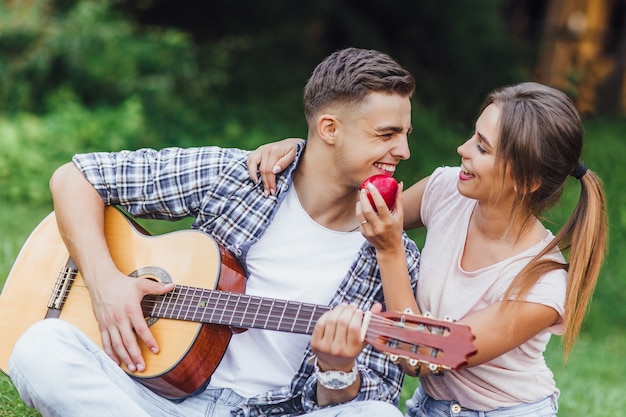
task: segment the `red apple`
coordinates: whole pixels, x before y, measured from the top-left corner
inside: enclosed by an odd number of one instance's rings
[[[369,183],[373,184],[379,191],[390,211],[394,209],[398,187],[398,183],[392,176],[381,174],[377,174],[366,179],[361,186],[362,189],[366,188]],[[369,200],[376,212],[377,210],[371,195],[368,193]]]

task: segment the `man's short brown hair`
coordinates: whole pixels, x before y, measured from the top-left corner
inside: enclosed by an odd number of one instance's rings
[[[315,68],[304,89],[304,108],[306,119],[309,124],[315,115],[329,104],[339,102],[346,104],[359,104],[371,92],[383,92],[409,97],[413,94],[415,87],[415,81],[411,74],[389,56],[379,51],[355,48],[348,48],[332,53]]]

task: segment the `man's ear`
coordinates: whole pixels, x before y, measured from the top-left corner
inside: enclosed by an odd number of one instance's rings
[[[322,114],[318,119],[317,123],[317,127],[318,135],[326,144],[330,145],[334,145],[337,139],[339,123],[337,117],[331,114]]]

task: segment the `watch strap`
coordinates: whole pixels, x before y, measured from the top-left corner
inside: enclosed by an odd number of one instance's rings
[[[358,370],[356,361],[351,371],[349,372],[334,370],[322,372],[319,368],[316,357],[316,359],[314,364],[316,377],[319,384],[328,389],[335,390],[339,390],[347,388],[353,384],[357,380]]]

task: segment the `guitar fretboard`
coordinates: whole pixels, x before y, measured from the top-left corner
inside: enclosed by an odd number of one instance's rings
[[[142,302],[143,311],[146,316],[224,325],[242,328],[255,328],[293,333],[312,334],[315,324],[321,315],[330,309],[330,307],[319,305],[254,296],[244,294],[184,286],[178,285],[173,291],[161,296],[146,296]]]

